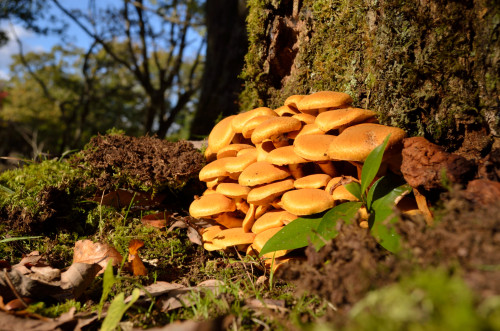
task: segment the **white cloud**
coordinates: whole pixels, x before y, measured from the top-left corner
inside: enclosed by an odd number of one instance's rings
[[[23,43],[24,51],[30,51],[35,49],[39,50],[39,49],[43,50],[43,46],[36,46],[26,45],[26,41],[34,38],[35,34],[32,32],[19,25],[11,25],[7,23],[0,24],[0,29],[5,31],[9,39],[8,43],[1,47],[0,48],[0,78],[4,79],[8,79],[9,77],[8,73],[12,55],[18,54],[19,49],[15,38],[17,34],[17,36]]]
[[[10,78],[10,77],[6,71],[0,69],[0,79],[7,80]]]

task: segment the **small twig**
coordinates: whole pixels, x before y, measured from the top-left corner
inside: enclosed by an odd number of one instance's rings
[[[22,304],[25,307],[23,308],[28,308],[28,306],[27,304],[20,295],[15,288],[9,276],[8,277],[7,269],[4,269],[4,277],[8,285],[13,293],[16,297]]]

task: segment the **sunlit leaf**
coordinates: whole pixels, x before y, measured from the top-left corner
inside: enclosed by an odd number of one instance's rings
[[[112,288],[116,281],[116,279],[113,273],[113,260],[109,259],[108,262],[103,274],[103,286],[102,293],[98,309],[99,311],[99,318],[102,311],[102,308],[110,293]]]
[[[366,198],[366,208],[371,211],[373,202],[385,196],[393,190],[405,183],[404,179],[398,176],[392,174],[388,175],[380,178],[372,185],[368,191]]]
[[[361,185],[359,183],[355,182],[352,182],[345,185],[344,186],[347,190],[348,191],[355,196],[358,200],[362,201]]]
[[[361,191],[363,195],[366,190],[371,183],[375,177],[380,167],[385,149],[389,140],[390,134],[385,138],[383,143],[372,150],[366,159],[363,166],[361,176]]]
[[[322,218],[306,217],[300,217],[291,222],[269,239],[260,252],[260,256],[270,252],[281,250],[289,250],[304,247],[308,245],[312,238]]]
[[[113,300],[110,305],[105,318],[103,322],[100,331],[112,331],[116,329],[124,314],[132,305],[132,304],[136,302],[140,295],[140,291],[138,288],[134,288],[130,301],[125,305],[124,298],[124,293],[122,292],[117,295]]]
[[[346,224],[350,224],[356,213],[362,205],[362,202],[347,202],[334,207],[327,212],[323,217],[321,221],[316,230],[316,234],[313,238],[312,242],[317,250],[324,246],[326,242],[336,237],[338,233],[337,228],[337,222],[342,219]]]
[[[395,230],[393,224],[398,221],[398,217],[389,218],[393,214],[393,210],[396,198],[409,192],[411,188],[407,183],[391,190],[389,193],[380,197],[373,201],[369,221],[370,231],[380,245],[389,251],[394,253],[400,250],[401,246],[399,234]],[[377,186],[381,187],[381,183]]]

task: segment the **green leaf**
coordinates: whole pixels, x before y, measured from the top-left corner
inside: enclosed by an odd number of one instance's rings
[[[300,217],[291,222],[278,232],[266,242],[260,253],[260,256],[270,252],[281,250],[289,250],[307,246],[314,235],[316,229],[321,221],[321,218],[315,217]]]
[[[323,217],[318,227],[317,226],[316,234],[313,238],[312,242],[317,250],[324,246],[326,241],[328,241],[336,237],[338,233],[337,228],[337,222],[342,219],[346,224],[350,224],[356,213],[362,205],[362,202],[347,202],[334,207],[327,212]]]
[[[103,274],[103,289],[100,301],[98,308],[99,314],[99,319],[101,314],[104,303],[106,301],[113,286],[117,280],[113,273],[112,259],[110,259],[107,264],[106,268]]]
[[[400,250],[400,236],[395,230],[393,224],[398,221],[398,217],[389,218],[393,214],[393,210],[396,198],[411,191],[411,187],[407,184],[401,185],[393,189],[388,193],[379,197],[377,193],[376,194],[377,188],[380,192],[382,187],[390,187],[386,176],[383,180],[379,180],[373,196],[378,198],[373,201],[369,220],[370,231],[380,245],[389,251],[394,253]]]
[[[124,298],[124,293],[119,293],[113,300],[110,305],[105,318],[103,322],[100,331],[112,331],[116,329],[124,314],[132,305],[136,302],[140,295],[140,290],[137,288],[135,288],[132,293],[132,297],[130,301],[125,305]]]
[[[389,175],[379,178],[370,188],[367,194],[366,201],[366,205],[369,212],[372,208],[373,202],[385,196],[398,187],[404,184],[405,182],[403,178],[390,173]]]
[[[365,194],[366,190],[371,183],[375,177],[380,167],[385,149],[387,145],[389,140],[390,134],[384,139],[383,143],[372,150],[366,159],[363,166],[361,176],[361,190],[362,194]]]
[[[345,184],[344,187],[359,200],[362,201],[361,187],[359,183],[355,182],[350,182],[352,183]]]

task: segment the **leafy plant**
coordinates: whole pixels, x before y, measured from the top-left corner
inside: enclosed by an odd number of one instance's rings
[[[351,224],[353,219],[360,208],[364,206],[369,214],[368,223],[370,232],[383,247],[392,252],[400,250],[400,239],[391,224],[397,221],[396,217],[390,218],[396,198],[410,191],[411,187],[404,183],[402,179],[395,176],[385,176],[378,179],[371,185],[378,173],[389,138],[388,135],[382,144],[378,146],[368,155],[363,166],[361,176],[361,183],[353,182],[346,184],[345,188],[360,201],[346,202],[334,207],[325,213],[311,216],[300,217],[290,223],[277,233],[266,243],[261,251],[260,255],[279,250],[300,248],[306,246],[311,242],[319,250],[327,241],[336,237],[338,233],[336,224],[342,219],[346,224]]]

